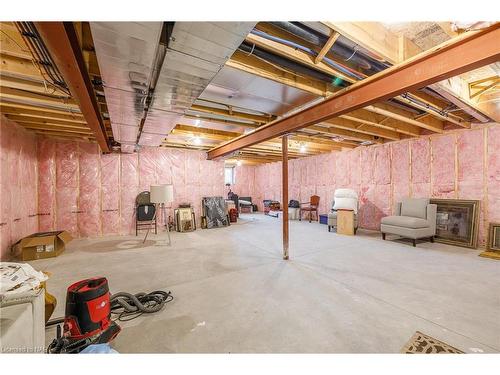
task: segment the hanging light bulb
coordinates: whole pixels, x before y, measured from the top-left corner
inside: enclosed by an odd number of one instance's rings
[[[197,127],[201,126],[200,125],[201,120],[200,119],[196,119],[195,122],[195,126]]]
[[[237,164],[236,162],[237,166],[241,166],[242,165],[242,161],[241,160],[237,160]]]
[[[202,141],[200,137],[196,136],[194,137],[193,138],[193,143],[196,145],[201,145],[202,143]]]
[[[301,142],[300,147],[299,149],[300,153],[305,153],[307,150],[307,148],[305,144],[303,142],[302,144]]]

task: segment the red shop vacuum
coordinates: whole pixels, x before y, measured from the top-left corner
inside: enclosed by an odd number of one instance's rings
[[[61,326],[57,325],[57,338],[48,346],[47,353],[78,353],[90,345],[97,344],[108,343],[114,339],[121,329],[115,322],[111,320],[111,307],[110,294],[107,279],[103,277],[82,280],[75,283],[68,287],[67,292],[65,314],[63,326],[63,332],[61,336]]]

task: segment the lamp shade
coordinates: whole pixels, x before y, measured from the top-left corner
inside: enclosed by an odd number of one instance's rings
[[[173,185],[150,185],[150,202],[153,203],[169,203],[173,202]]]

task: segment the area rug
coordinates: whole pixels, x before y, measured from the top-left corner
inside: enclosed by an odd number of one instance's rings
[[[407,354],[464,354],[464,352],[443,342],[432,337],[417,331],[410,339],[407,343],[402,349],[401,352]]]

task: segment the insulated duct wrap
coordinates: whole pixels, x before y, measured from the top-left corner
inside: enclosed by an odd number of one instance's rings
[[[145,120],[139,142],[140,146],[160,146],[163,140],[177,124],[194,102],[200,95],[252,29],[256,23],[232,22],[175,22],[155,89],[151,105]]]
[[[100,70],[114,137],[116,141],[130,146],[136,143],[139,127],[143,118],[147,94],[154,68],[155,57],[163,24],[162,22],[90,22],[91,29]],[[129,148],[126,152],[130,152]]]

